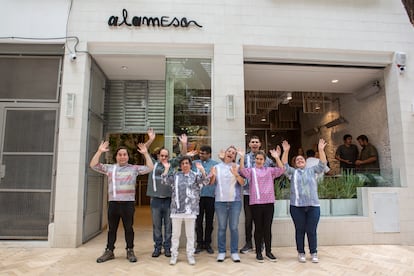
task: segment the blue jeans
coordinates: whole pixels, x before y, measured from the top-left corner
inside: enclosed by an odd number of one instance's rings
[[[227,224],[229,224],[230,232],[230,247],[231,253],[238,253],[238,230],[239,218],[241,210],[241,201],[225,202],[219,202],[215,201],[215,211],[218,221],[218,249],[219,253],[226,253],[226,236]]]
[[[309,245],[310,253],[317,253],[317,226],[319,221],[320,215],[320,207],[318,206],[298,207],[290,205],[290,211],[295,227],[295,236],[297,249],[298,253],[305,253],[304,247],[304,243],[305,233],[306,233]]]
[[[150,204],[152,216],[153,226],[153,235],[154,247],[160,249],[164,246],[164,249],[170,249],[171,247],[172,227],[170,215],[170,211],[171,199],[170,197],[166,198],[162,198],[152,197]],[[162,226],[164,223],[164,241],[163,239]]]

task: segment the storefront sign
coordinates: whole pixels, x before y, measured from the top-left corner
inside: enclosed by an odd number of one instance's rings
[[[190,20],[185,17],[180,17],[182,18],[177,17],[163,16],[158,17],[138,16],[133,16],[132,19],[128,19],[128,12],[125,8],[122,11],[122,18],[113,15],[109,17],[108,21],[108,25],[112,27],[120,27],[124,25],[131,27],[131,26],[136,27],[146,26],[151,27],[177,27],[188,28],[192,26],[195,26],[201,28],[203,27],[194,20]]]

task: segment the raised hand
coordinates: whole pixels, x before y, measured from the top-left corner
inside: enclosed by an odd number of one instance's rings
[[[109,142],[107,141],[102,141],[98,148],[98,151],[102,153],[104,152],[108,152],[109,150]]]
[[[269,150],[271,156],[275,159],[281,158],[280,157],[280,155],[281,151],[279,146],[277,146],[276,149]]]
[[[244,156],[245,154],[245,150],[243,149],[238,148],[237,151],[237,152],[240,156]]]
[[[149,138],[149,140],[154,140],[156,136],[155,131],[151,128],[150,127],[147,131],[147,134]]]
[[[319,139],[318,148],[319,151],[323,151],[327,144],[327,143],[324,139],[320,138],[322,139]]]
[[[196,162],[195,164],[198,170],[204,175],[205,175],[205,170],[201,163],[200,162]]]
[[[193,150],[186,153],[188,154],[185,155],[192,157],[193,157],[198,154],[198,151],[197,150]]]
[[[290,145],[287,140],[284,140],[282,143],[283,152],[284,151],[289,151],[290,149]]]
[[[142,154],[144,154],[148,153],[148,150],[145,144],[143,143],[139,143],[137,146],[137,151]]]
[[[216,176],[216,168],[213,166],[210,170],[210,174]]]
[[[186,134],[181,134],[179,138],[180,142],[183,144],[187,144],[188,140],[188,138]]]
[[[218,154],[218,158],[223,161],[225,156],[225,150],[223,149],[221,149]]]
[[[237,176],[239,175],[238,172],[238,168],[236,164],[234,163],[233,163],[230,169],[233,175]]]

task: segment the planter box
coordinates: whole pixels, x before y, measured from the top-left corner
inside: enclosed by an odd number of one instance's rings
[[[330,199],[319,199],[320,205],[320,212],[321,216],[330,216],[331,214],[331,209]]]
[[[274,204],[274,218],[281,217],[285,217],[289,216],[289,200],[276,200]]]
[[[353,198],[349,199],[331,199],[331,212],[332,216],[356,215],[358,215],[358,203],[357,198]]]

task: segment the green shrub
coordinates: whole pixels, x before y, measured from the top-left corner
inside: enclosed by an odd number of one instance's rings
[[[341,175],[331,177],[325,176],[323,180],[319,183],[318,188],[318,192],[319,198],[323,199],[346,198],[355,198],[357,195],[357,187],[361,187],[364,186],[364,179],[355,174],[351,171],[347,170],[341,171]]]
[[[275,198],[276,200],[285,199],[289,199],[290,189],[290,180],[284,175],[283,175],[278,178],[275,179],[274,184]]]

